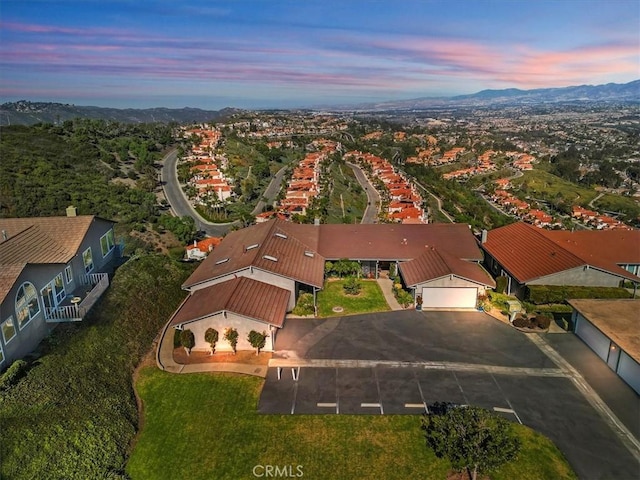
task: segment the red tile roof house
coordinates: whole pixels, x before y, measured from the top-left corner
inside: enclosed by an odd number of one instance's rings
[[[557,230],[546,230],[524,223],[516,223],[489,231],[481,245],[485,253],[485,264],[491,274],[506,276],[508,280],[507,293],[523,299],[528,285],[560,285],[616,287],[626,280],[633,282],[636,287],[640,280],[640,230],[610,230],[606,231],[586,230],[573,232]]]
[[[109,285],[108,273],[121,256],[121,248],[116,244],[113,230],[114,222],[90,215],[75,216],[75,209],[69,208],[67,217],[0,218],[0,322],[0,369],[6,368],[11,362],[24,356],[35,349],[42,340],[59,322],[80,321],[97,301]]]
[[[237,328],[239,335],[238,349],[251,349],[246,339],[250,330],[265,331],[270,335],[265,350],[272,350],[277,331],[284,326],[285,314],[293,309],[300,291],[305,290],[315,294],[323,288],[325,262],[348,258],[361,263],[363,276],[374,278],[395,263],[405,283],[414,290],[414,296],[422,295],[424,308],[475,308],[477,296],[495,283],[479,264],[482,253],[468,226],[461,224],[402,225],[390,224],[353,225],[349,224],[325,225],[296,224],[275,219],[229,233],[182,285],[190,294],[168,322],[175,329],[189,329],[194,332],[197,350],[208,350],[209,346],[203,338],[207,328],[215,328],[221,336],[228,327]],[[218,352],[230,348],[223,340],[217,347]]]

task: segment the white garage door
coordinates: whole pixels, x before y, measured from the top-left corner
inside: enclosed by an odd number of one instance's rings
[[[576,335],[580,337],[600,358],[606,362],[609,352],[610,342],[608,338],[593,325],[582,317],[578,315],[575,331]]]
[[[423,308],[475,308],[477,299],[477,288],[465,288],[423,287],[422,293],[423,301]]]

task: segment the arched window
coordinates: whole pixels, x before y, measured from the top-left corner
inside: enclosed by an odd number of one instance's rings
[[[37,297],[37,292],[33,284],[26,282],[18,290],[15,304],[16,314],[18,321],[18,325],[20,329],[41,311]]]

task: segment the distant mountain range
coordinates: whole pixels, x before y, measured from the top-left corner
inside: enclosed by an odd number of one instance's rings
[[[179,123],[202,122],[225,119],[242,110],[227,108],[217,111],[204,110],[196,108],[183,108],[179,109],[161,108],[137,109],[121,109],[90,106],[78,106],[70,104],[43,102],[33,102],[22,100],[17,102],[5,103],[0,106],[0,125],[29,125],[37,123],[58,123],[80,117],[116,121],[124,123],[148,123],[157,122],[166,123],[175,122]]]
[[[522,90],[513,88],[498,90],[484,90],[473,94],[450,97],[424,98],[345,106],[328,110],[386,111],[391,110],[417,110],[438,107],[480,107],[530,105],[555,103],[622,102],[640,103],[640,79],[624,84],[584,85],[559,88],[550,88],[527,90]]]
[[[555,103],[620,102],[640,103],[640,79],[624,84],[587,85],[527,90],[514,89],[492,90],[484,90],[474,94],[449,97],[415,99],[343,106],[325,107],[319,110],[334,111],[364,111],[417,110],[438,107],[480,107],[530,105]],[[43,102],[22,101],[0,104],[0,125],[47,123],[57,123],[79,117],[109,120],[127,123],[170,122],[184,123],[222,120],[244,110],[231,108],[226,108],[218,111],[193,108],[172,109],[166,108],[132,109],[122,109]]]

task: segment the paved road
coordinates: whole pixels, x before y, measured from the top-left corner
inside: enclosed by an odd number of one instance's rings
[[[564,454],[580,478],[640,478],[640,448],[636,436],[640,400],[622,380],[604,366],[600,360],[587,348],[580,348],[580,342],[570,333],[534,335],[536,341],[481,312],[422,312],[406,311],[327,319],[288,319],[286,327],[276,337],[277,351],[272,359],[258,407],[261,413],[299,414],[419,414],[435,401],[449,401],[486,407],[509,419],[529,426],[551,438]],[[577,371],[568,362],[594,372],[592,378]],[[597,404],[605,401],[611,410],[599,408]],[[566,361],[558,353],[568,353]]]
[[[200,216],[191,205],[184,193],[180,185],[177,175],[177,151],[175,148],[165,156],[162,161],[161,180],[165,196],[170,205],[172,213],[177,216],[190,216],[194,218],[198,230],[204,231],[209,236],[217,237],[225,235],[233,226],[239,224],[239,222],[226,223],[222,224],[209,222]],[[281,182],[285,172],[285,166],[275,174],[263,195],[268,202],[272,202],[278,194]],[[252,212],[252,215],[256,215],[261,212],[266,202],[260,200]]]
[[[361,222],[363,224],[371,224],[376,223],[378,212],[378,207],[381,200],[379,195],[367,178],[364,173],[357,165],[347,162],[346,164],[351,167],[359,183],[365,191],[368,199],[368,205],[364,212]]]
[[[282,167],[274,176],[265,190],[261,198],[267,199],[267,203],[261,199],[257,204],[252,213],[254,216],[262,212],[263,208],[268,204],[271,204],[279,193],[281,184],[287,167]]]

